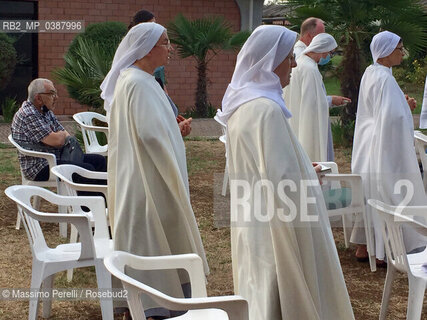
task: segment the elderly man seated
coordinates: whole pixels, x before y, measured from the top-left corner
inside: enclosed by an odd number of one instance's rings
[[[60,159],[61,150],[69,133],[64,128],[58,121],[53,112],[58,97],[57,92],[52,82],[47,79],[39,78],[32,81],[28,88],[28,98],[14,116],[11,128],[13,139],[24,148],[39,151],[54,153],[57,159],[57,164],[73,164],[94,171],[106,171],[106,158],[97,154],[84,154],[81,162],[64,161]],[[20,165],[23,173],[27,179],[35,181],[45,181],[49,179],[49,167],[46,159],[26,156],[19,154]]]

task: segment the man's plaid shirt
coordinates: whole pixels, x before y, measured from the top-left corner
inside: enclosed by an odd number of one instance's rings
[[[51,110],[43,114],[38,111],[34,105],[29,101],[25,101],[14,116],[11,127],[12,135],[13,139],[19,144],[23,143],[39,144],[42,148],[35,150],[38,151],[52,152],[52,147],[45,146],[41,141],[52,132],[56,132],[64,130],[64,128],[58,121]],[[46,159],[26,156],[18,154],[21,168],[23,173],[27,179],[34,180],[37,175],[48,163]],[[60,154],[60,149],[55,147],[55,154],[58,160]],[[24,148],[29,149],[24,144]]]

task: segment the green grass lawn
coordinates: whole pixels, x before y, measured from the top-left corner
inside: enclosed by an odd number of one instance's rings
[[[330,95],[337,95],[341,96],[342,95],[340,87],[340,82],[338,78],[336,77],[327,77],[323,79],[327,94]]]

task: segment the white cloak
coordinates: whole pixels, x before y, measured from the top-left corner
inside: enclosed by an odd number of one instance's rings
[[[290,84],[284,88],[284,99],[288,107],[292,114],[292,118],[290,118],[289,123],[294,133],[312,161],[328,161],[328,134],[329,112],[329,104],[321,75],[316,62],[306,55],[301,55],[297,60],[297,67],[292,70]]]
[[[323,197],[320,187],[308,187],[307,196],[315,200],[315,205],[308,205],[308,215],[318,218],[318,222],[300,222],[304,206],[300,204],[300,195],[304,204],[306,199],[300,192],[300,183],[301,179],[318,181],[310,161],[294,135],[279,105],[267,98],[259,98],[241,105],[229,119],[227,125],[227,138],[231,199],[231,237],[233,272],[235,292],[248,300],[250,320],[341,319],[354,319],[353,313],[331,231]],[[271,181],[276,191],[279,182],[285,179],[291,180],[297,184],[296,192],[285,191],[289,198],[285,203],[275,193],[268,203],[288,216],[292,200],[295,205],[296,219],[287,223],[275,214],[266,223],[256,219],[257,213],[265,214],[267,197],[264,192],[251,193],[247,201],[249,212],[242,213],[244,206],[233,204],[235,199],[242,196],[242,190],[234,187],[236,181],[246,181],[253,188],[255,183],[261,179],[266,179]],[[262,203],[258,212],[254,203]],[[255,201],[258,196],[264,197],[260,202]],[[242,220],[246,217],[251,221],[246,223]]]
[[[427,127],[427,75],[426,78],[424,91],[424,95],[423,97],[422,108],[420,118],[420,122],[419,127],[422,129],[426,129]]]
[[[184,142],[182,138],[174,115],[167,97],[153,76],[135,67],[131,67],[121,72],[117,82],[111,108],[109,131],[108,176],[108,202],[110,222],[112,229],[115,250],[121,250],[139,255],[150,256],[190,253],[197,253],[203,260],[206,274],[209,272],[201,239],[190,201]],[[189,281],[186,277],[173,270],[163,272],[159,275],[154,273],[133,273],[136,278],[163,292],[176,297],[182,297],[181,284]],[[147,309],[159,306],[154,302],[150,302],[146,299],[143,304]]]
[[[366,69],[361,81],[358,102],[352,157],[352,172],[362,175],[366,199],[377,199],[391,205],[410,205],[414,206],[427,205],[427,201],[414,147],[413,126],[412,116],[408,105],[403,93],[392,74],[392,69],[376,63]],[[372,218],[375,232],[375,253],[377,258],[383,260],[385,256],[383,239],[377,215],[367,206],[367,213]],[[425,245],[423,238],[413,231],[404,232],[405,245],[408,252],[414,249]],[[407,192],[406,188],[395,190],[396,183],[401,179],[409,180],[413,187],[413,195],[409,201],[404,200]],[[357,240],[364,231],[359,228],[352,234],[352,242],[361,243]]]
[[[298,59],[302,53],[307,47],[307,45],[303,42],[300,40],[299,40],[295,43],[294,48],[294,50],[295,58]]]

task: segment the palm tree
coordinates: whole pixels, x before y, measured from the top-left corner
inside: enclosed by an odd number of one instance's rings
[[[294,15],[291,21],[299,26],[304,19],[312,16],[320,18],[325,21],[327,32],[332,34],[337,40],[343,50],[342,71],[340,78],[342,94],[352,99],[352,103],[347,105],[342,115],[344,125],[354,121],[357,108],[357,102],[360,82],[363,70],[370,58],[369,45],[372,36],[383,30],[388,30],[394,32],[403,38],[405,47],[414,53],[425,50],[427,43],[427,35],[426,31],[427,19],[418,0],[298,0],[290,0],[285,3],[293,8]]]
[[[103,101],[100,96],[101,92],[100,85],[110,69],[114,53],[102,50],[97,43],[90,39],[78,38],[73,54],[67,53],[64,57],[66,64],[64,68],[56,69],[52,72],[56,79],[67,87],[70,97],[82,104],[90,106],[94,108],[98,111],[102,111]]]
[[[65,63],[65,67],[55,69],[52,73],[55,78],[61,83],[65,85],[70,96],[81,104],[90,106],[100,113],[104,113],[103,105],[103,101],[100,96],[101,92],[100,86],[110,69],[116,49],[126,32],[126,25],[120,22],[105,22],[101,23],[93,24],[87,27],[85,32],[75,37],[64,57]]]
[[[196,100],[195,104],[198,115],[206,118],[208,110],[207,76],[208,64],[211,59],[222,50],[235,50],[240,48],[246,40],[250,33],[247,31],[240,32],[233,34],[229,25],[222,17],[209,17],[190,21],[180,13],[168,26],[168,33],[172,43],[176,44],[178,53],[181,58],[192,57],[196,60],[197,64],[196,68],[198,72],[198,82],[195,96]]]

